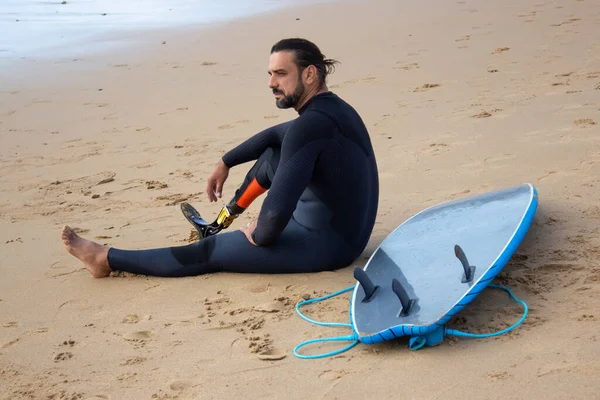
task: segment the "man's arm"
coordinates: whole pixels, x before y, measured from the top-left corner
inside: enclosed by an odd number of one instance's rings
[[[266,129],[260,132],[248,139],[225,154],[221,159],[228,168],[241,164],[258,159],[263,152],[269,147],[273,147],[280,148],[286,133],[289,128],[294,121],[292,120]]]
[[[310,182],[317,159],[324,148],[330,144],[335,127],[333,121],[328,117],[316,111],[306,111],[289,130],[282,146],[280,161],[270,189],[263,203],[256,228],[251,237],[258,246],[265,246],[275,242],[289,221],[296,207],[298,200]]]

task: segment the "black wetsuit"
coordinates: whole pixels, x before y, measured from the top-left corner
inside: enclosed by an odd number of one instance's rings
[[[332,92],[316,95],[300,109],[298,118],[262,131],[224,155],[222,160],[229,167],[257,160],[237,194],[254,177],[267,191],[252,238],[258,246],[252,245],[240,230],[220,233],[186,246],[146,250],[109,250],[108,258],[111,269],[150,275],[167,276],[185,276],[221,271],[269,273],[313,272],[340,268],[349,265],[362,253],[372,232],[377,213],[379,190],[377,166],[369,135],[363,121],[352,107]]]

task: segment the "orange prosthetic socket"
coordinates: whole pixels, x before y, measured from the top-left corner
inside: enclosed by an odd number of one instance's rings
[[[267,191],[268,190],[261,186],[254,177],[252,180],[237,199],[237,195],[223,208],[217,218],[216,223],[224,227],[230,226],[234,219],[238,217],[243,211],[249,207],[254,200]]]
[[[242,194],[239,199],[235,202],[238,207],[245,209],[249,207],[254,200],[267,191],[267,189],[263,188],[258,182],[255,177],[250,183],[246,189]]]

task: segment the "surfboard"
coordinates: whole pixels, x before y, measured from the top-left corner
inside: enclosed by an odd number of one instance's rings
[[[444,325],[485,289],[503,268],[521,243],[533,220],[538,204],[538,192],[530,183],[450,201],[427,208],[408,219],[387,236],[376,249],[363,269],[356,267],[353,273],[357,281],[351,296],[350,316],[352,325],[361,343],[372,344],[405,336],[416,336],[427,337],[428,345],[434,345],[444,338]]]

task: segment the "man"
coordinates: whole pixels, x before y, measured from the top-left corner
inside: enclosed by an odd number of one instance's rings
[[[80,237],[68,226],[63,229],[62,238],[69,252],[83,262],[94,277],[106,277],[113,270],[159,276],[188,276],[220,271],[266,273],[292,273],[331,270],[347,266],[359,256],[366,246],[376,219],[379,187],[377,165],[368,132],[361,118],[351,106],[327,89],[326,79],[337,61],[326,59],[317,46],[305,39],[284,39],[275,44],[271,50],[268,72],[270,76],[269,84],[279,108],[293,108],[300,114],[296,119],[267,129],[257,134],[224,155],[208,179],[207,190],[209,200],[213,202],[222,197],[222,191],[230,169],[240,164],[255,160],[242,185],[212,224],[205,223],[191,206],[184,204],[183,211],[199,230],[201,241],[184,246],[144,250],[122,250],[106,247]],[[240,230],[215,234],[226,228],[259,196],[268,191],[257,219]]]

